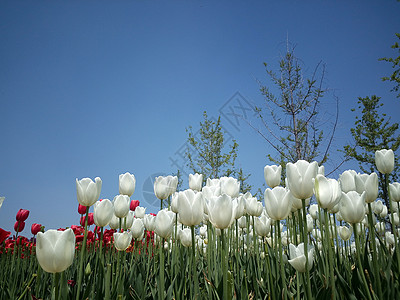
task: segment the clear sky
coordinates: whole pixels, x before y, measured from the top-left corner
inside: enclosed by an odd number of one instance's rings
[[[382,97],[386,111],[393,121],[399,121],[400,103],[390,91],[392,85],[379,79],[392,71],[390,65],[377,59],[398,54],[389,47],[396,41],[395,33],[400,31],[400,3],[394,0],[378,1],[170,1],[0,1],[0,195],[6,198],[0,210],[0,227],[11,231],[19,208],[31,210],[24,234],[30,236],[30,223],[42,223],[48,229],[78,224],[75,178],[100,176],[104,182],[100,198],[112,199],[118,192],[118,175],[127,171],[135,174],[137,182],[133,199],[137,199],[152,212],[156,212],[158,206],[149,195],[152,189],[151,179],[158,174],[177,172],[171,161],[179,159],[178,151],[187,140],[186,128],[191,125],[196,129],[202,119],[202,112],[207,110],[209,117],[216,117],[234,104],[263,103],[257,80],[267,83],[263,62],[276,69],[279,56],[285,51],[287,37],[296,47],[296,54],[303,61],[307,76],[321,59],[326,65],[325,85],[340,98],[339,125],[334,141],[336,148],[352,140],[348,130],[354,123],[354,114],[349,110],[356,106],[357,97],[375,94]],[[238,124],[223,116],[222,124],[239,145],[238,162],[250,176],[255,191],[264,184],[263,167],[269,162],[265,155],[274,152],[264,140],[242,120]],[[332,96],[324,106],[332,113]],[[256,124],[255,116],[248,114],[248,121]],[[332,151],[332,157],[339,161],[341,156]],[[343,166],[342,171],[351,167]]]

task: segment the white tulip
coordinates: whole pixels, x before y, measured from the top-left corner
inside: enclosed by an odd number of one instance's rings
[[[40,232],[37,234],[36,249],[36,256],[40,265],[43,269],[45,271],[49,273],[58,273],[62,272],[68,268],[73,262],[75,251],[75,235],[72,229],[70,228],[64,231],[49,230],[44,233]]]
[[[93,208],[94,208],[93,214],[94,222],[98,227],[103,227],[107,226],[110,222],[114,214],[114,207],[112,202],[108,199],[103,199],[102,201],[98,201],[94,204]]]
[[[196,191],[201,191],[202,188],[203,176],[204,175],[196,173],[194,174],[189,174],[189,188]]]
[[[301,199],[305,199],[310,198],[313,194],[313,189],[314,185],[312,179],[316,177],[318,169],[318,163],[315,161],[311,163],[303,160],[299,160],[294,164],[289,162],[286,167],[287,171],[288,186],[293,195],[297,198]]]
[[[124,173],[126,174],[120,174],[119,177],[119,193],[123,195],[127,195],[127,196],[131,197],[135,190],[136,182],[135,176],[134,175],[129,173],[129,172]]]
[[[100,177],[96,177],[94,182],[89,178],[84,178],[80,180],[76,179],[77,195],[78,201],[81,205],[86,206],[92,206],[99,198],[101,190],[102,185],[102,181]]]
[[[282,167],[280,164],[279,166],[275,165],[266,165],[264,168],[264,177],[267,184],[270,188],[273,188],[279,185],[281,180],[281,173]]]
[[[119,251],[125,251],[129,246],[131,242],[132,238],[132,234],[133,233],[126,231],[122,233],[119,233],[117,232],[113,234],[114,240],[114,244],[115,248]]]
[[[375,163],[378,170],[383,174],[388,174],[392,172],[394,168],[394,153],[392,149],[386,150],[388,149],[383,149],[381,150],[377,150],[375,153]]]

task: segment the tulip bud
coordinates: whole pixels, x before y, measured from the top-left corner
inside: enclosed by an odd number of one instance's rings
[[[94,224],[94,222],[93,213],[89,213],[88,216],[88,221],[87,225],[90,226]],[[82,216],[80,219],[80,225],[84,227],[85,225],[86,220],[86,216]]]
[[[108,225],[111,221],[112,218],[114,214],[114,207],[112,202],[108,199],[103,199],[103,201],[97,201],[94,205],[93,219],[95,224],[100,227],[104,227]]]
[[[118,195],[113,198],[114,209],[114,213],[117,217],[122,218],[124,218],[128,213],[130,209],[130,200],[129,196],[125,195]]]
[[[345,170],[339,177],[339,179],[341,190],[346,193],[350,191],[354,191],[356,190],[355,177],[357,173],[353,170]]]
[[[138,200],[132,200],[130,204],[130,209],[131,211],[135,211],[136,208],[140,205],[140,201]]]
[[[78,201],[81,205],[86,206],[91,206],[96,202],[100,195],[102,184],[102,180],[98,177],[96,177],[94,182],[89,178],[84,178],[80,180],[76,179],[77,195]]]
[[[318,174],[315,178],[314,183],[315,196],[321,208],[325,209],[330,210],[337,204],[338,204],[341,196],[341,192],[339,182],[334,179],[329,179],[322,175]]]
[[[264,168],[264,177],[266,182],[269,187],[273,188],[279,185],[281,180],[281,174],[282,166],[272,165],[271,166],[267,165]]]
[[[377,150],[375,153],[375,163],[378,170],[383,174],[388,174],[392,172],[394,168],[394,154],[392,149],[386,150],[388,149],[383,149],[381,150]]]
[[[131,242],[132,238],[132,234],[133,233],[125,231],[127,232],[119,233],[114,233],[113,238],[114,236],[114,244],[115,248],[119,251],[125,251],[129,246]]]
[[[31,232],[34,236],[35,235],[39,232],[41,231],[42,227],[42,225],[41,224],[33,223],[31,227]]]
[[[135,218],[132,224],[131,229],[130,228],[133,238],[137,239],[141,238],[144,233],[144,227],[143,220],[138,218]]]
[[[78,213],[82,215],[86,214],[87,210],[87,207],[80,204],[78,206]]]
[[[286,167],[287,168],[287,172],[288,186],[294,197],[301,199],[305,199],[310,198],[313,194],[313,190],[314,184],[312,179],[316,177],[318,169],[318,163],[315,161],[311,163],[304,160],[299,160],[294,164],[289,162]]]
[[[396,182],[389,184],[390,196],[391,200],[395,202],[400,202],[400,183]]]
[[[187,228],[186,228],[182,230],[181,230],[179,234],[179,238],[181,242],[184,247],[190,247],[192,244],[192,238],[191,229]]]
[[[85,274],[86,276],[90,275],[91,271],[91,267],[89,261],[85,269]]]
[[[126,174],[120,174],[119,177],[119,193],[123,195],[127,195],[127,196],[131,197],[135,190],[136,180],[134,175],[129,173],[129,172],[124,173]]]
[[[196,191],[201,191],[202,188],[203,176],[204,175],[196,173],[194,174],[189,174],[189,188]]]
[[[314,248],[311,246],[308,247],[308,254],[307,252],[308,260],[308,264],[306,267],[306,262],[307,262],[304,251],[304,243],[300,243],[297,247],[293,244],[289,244],[290,260],[287,261],[299,272],[305,272],[307,268],[309,270],[312,268],[314,256]]]
[[[25,226],[25,222],[23,221],[16,221],[14,225],[14,229],[18,234],[18,232],[22,232],[23,231]]]
[[[293,199],[289,191],[282,187],[278,186],[272,189],[267,188],[265,191],[264,196],[265,207],[268,214],[273,220],[282,220],[286,218],[290,214],[291,210]]]
[[[28,218],[30,211],[28,210],[23,209],[19,209],[19,211],[18,211],[16,216],[16,220],[21,222],[26,221],[27,217]]]
[[[232,177],[222,177],[220,178],[221,188],[221,194],[226,194],[232,198],[234,198],[238,196],[239,195],[240,187],[240,182],[236,179]]]
[[[361,222],[364,218],[365,214],[365,191],[361,196],[355,191],[351,191],[347,193],[342,192],[342,196],[340,202],[340,212],[343,219],[347,222],[352,224]]]
[[[187,226],[191,226],[200,224],[203,218],[204,206],[204,202],[203,197],[201,192],[195,193],[193,190],[189,189],[178,193],[178,210],[180,221],[183,224]]]
[[[145,214],[146,208],[138,206],[135,211],[134,213],[136,218],[142,218],[140,219],[144,218]]]

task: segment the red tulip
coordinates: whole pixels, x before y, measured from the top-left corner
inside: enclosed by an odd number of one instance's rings
[[[138,207],[140,205],[140,201],[138,200],[132,200],[130,204],[130,209],[131,211],[135,211],[136,207]]]
[[[41,224],[33,223],[31,227],[31,232],[34,236],[35,235],[40,231],[41,231],[42,226]]]
[[[4,229],[0,228],[0,244],[4,243],[2,242],[4,241],[10,236],[11,232],[3,230]]]
[[[89,213],[88,216],[88,226],[90,226],[94,224],[94,220],[93,213]],[[80,220],[80,222],[81,226],[85,226],[85,224],[86,216],[82,216]]]
[[[30,211],[28,210],[23,209],[19,209],[18,213],[17,211],[16,220],[22,222],[23,222],[28,218]]]
[[[17,232],[22,232],[25,226],[25,222],[23,221],[16,221],[14,225],[14,230]]]
[[[78,209],[78,213],[82,215],[85,214],[86,214],[87,210],[87,206],[82,206],[84,205],[79,204]]]

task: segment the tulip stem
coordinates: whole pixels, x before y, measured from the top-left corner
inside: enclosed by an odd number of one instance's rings
[[[278,242],[279,256],[279,262],[281,275],[283,291],[284,292],[283,299],[286,299],[287,295],[286,280],[286,276],[284,268],[283,258],[283,254],[281,237],[280,220],[278,220],[277,223]]]
[[[79,300],[80,298],[80,291],[82,283],[83,269],[83,265],[85,258],[85,252],[87,237],[87,227],[88,221],[89,207],[86,207],[85,227],[84,230],[84,238],[82,244],[81,250],[81,255],[79,264],[78,275],[78,280],[77,289],[76,300]]]
[[[192,246],[192,270],[194,277],[194,288],[195,286],[194,294],[194,298],[195,300],[198,296],[199,292],[198,280],[198,276],[196,264],[196,260],[195,255],[196,257],[195,250],[196,250],[195,245],[195,234],[194,225],[192,225],[191,228]]]
[[[372,243],[372,256],[374,271],[375,283],[377,284],[378,292],[379,299],[383,299],[382,291],[381,286],[381,282],[379,276],[379,269],[376,254],[377,249],[376,245],[375,236],[375,229],[373,223],[373,214],[372,210],[371,203],[368,203],[368,215],[369,229],[370,247]]]
[[[164,286],[165,282],[164,267],[164,244],[165,240],[166,239],[162,238],[160,248],[159,246],[160,262],[160,276],[159,295],[159,299],[162,300],[164,299]]]
[[[336,299],[335,283],[334,272],[333,259],[332,246],[330,235],[330,229],[329,218],[328,214],[327,209],[323,209],[324,213],[325,225],[325,233],[326,231],[325,240],[326,245],[328,248],[328,253],[329,265],[328,265],[330,276],[330,282],[332,291],[332,295],[331,299]],[[308,254],[309,253],[305,252],[306,257],[308,258]],[[308,263],[306,266],[307,270],[308,268]]]
[[[54,280],[55,296],[55,300],[58,300],[59,298],[59,285],[60,273],[56,272],[55,274],[54,272]]]
[[[360,251],[361,251],[358,234],[357,233],[357,224],[353,224],[354,232],[354,237],[356,245],[356,257],[358,266],[358,270],[363,282],[365,290],[367,294],[369,300],[372,300],[370,293],[370,291],[364,274],[364,270],[362,264],[361,265]]]
[[[306,258],[306,276],[307,282],[306,286],[307,290],[307,299],[313,299],[312,297],[311,290],[311,286],[309,270],[308,265],[308,231],[307,227],[306,208],[306,199],[302,199],[302,203],[303,221],[303,234],[304,250],[304,254]]]
[[[222,267],[223,275],[223,299],[228,299],[228,277],[226,255],[226,246],[225,231],[226,230],[222,229],[221,230],[222,249],[221,254]]]
[[[18,299],[18,300],[22,300],[27,292],[29,289],[30,291],[30,286],[35,278],[37,277],[37,274],[33,274],[24,291]]]

